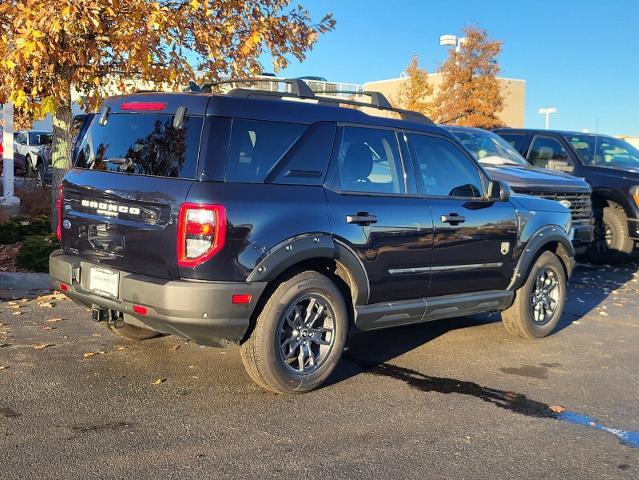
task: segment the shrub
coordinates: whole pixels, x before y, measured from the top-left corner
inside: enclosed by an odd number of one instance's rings
[[[48,272],[48,264],[49,256],[55,249],[59,248],[58,242],[54,235],[50,234],[46,236],[38,235],[26,236],[16,257],[16,265],[22,268],[37,272]]]
[[[0,244],[10,244],[18,242],[28,236],[34,235],[47,236],[50,232],[50,223],[48,217],[44,216],[34,218],[14,217],[6,222],[0,224]]]

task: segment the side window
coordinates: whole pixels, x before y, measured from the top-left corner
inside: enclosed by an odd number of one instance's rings
[[[399,194],[404,192],[403,174],[396,135],[394,131],[355,127],[344,127],[337,156],[334,160],[334,172],[331,184],[339,190],[350,192],[362,192],[378,194]]]
[[[568,153],[557,139],[551,137],[541,136],[535,136],[530,147],[527,158],[533,165],[546,168],[550,161],[561,161],[568,162],[569,160]]]
[[[525,155],[526,151],[522,153],[522,149],[525,137],[525,134],[513,133],[506,133],[494,132],[496,133],[507,141],[511,146],[524,155]]]
[[[482,198],[484,189],[480,172],[474,163],[452,142],[443,138],[429,135],[407,134],[408,144],[415,166],[419,193],[431,196],[441,196]]]
[[[278,161],[300,137],[308,127],[307,125],[261,121],[253,120],[235,119],[232,127],[226,178],[230,181],[254,183],[261,183]]]

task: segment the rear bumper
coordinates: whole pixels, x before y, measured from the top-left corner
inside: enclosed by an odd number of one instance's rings
[[[86,262],[75,256],[65,255],[60,249],[51,254],[49,261],[49,268],[52,286],[59,291],[61,281],[69,287],[64,293],[75,302],[89,307],[96,306],[118,311],[132,316],[150,328],[164,333],[177,335],[194,341],[200,344],[218,346],[227,342],[237,343],[242,339],[249,325],[249,319],[261,294],[266,286],[266,282],[239,283],[177,280],[167,280],[110,269],[119,273],[119,291],[118,298],[108,298],[89,291],[89,269],[92,264]],[[249,304],[236,305],[231,302],[233,294],[251,294],[252,298]],[[147,315],[141,315],[133,312],[133,305],[140,305],[147,309]]]

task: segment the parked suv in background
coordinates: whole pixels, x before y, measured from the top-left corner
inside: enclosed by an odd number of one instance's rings
[[[509,142],[533,165],[569,173],[583,178],[591,185],[593,192],[593,205],[595,216],[595,239],[590,252],[592,261],[606,263],[616,263],[626,260],[639,240],[639,150],[622,140],[609,136],[574,132],[525,129],[499,129],[495,131]]]
[[[50,145],[52,140],[52,133],[44,131],[21,131],[16,134],[14,142],[14,158],[24,163],[26,172],[26,175],[30,176],[34,175],[38,168],[38,153],[43,145]]]
[[[509,333],[532,339],[550,334],[559,321],[565,301],[566,281],[573,268],[570,211],[558,202],[511,194],[507,185],[490,180],[482,168],[454,137],[420,114],[394,109],[382,95],[370,92],[371,104],[316,96],[302,80],[286,80],[290,93],[235,88],[227,94],[191,93],[146,93],[108,98],[79,141],[74,167],[62,181],[58,229],[63,247],[50,256],[50,274],[54,287],[93,311],[93,319],[106,321],[115,333],[138,340],[163,333],[178,335],[208,346],[239,342],[246,371],[257,384],[276,392],[304,392],[321,385],[336,367],[350,333],[498,310]],[[340,105],[371,107],[386,114],[400,114],[403,120],[372,116]]]
[[[576,253],[584,253],[593,240],[593,218],[591,200],[591,188],[584,180],[558,171],[532,166],[511,145],[498,135],[484,129],[455,126],[447,126],[446,129],[455,135],[482,165],[491,179],[507,183],[514,192],[558,201],[570,209],[572,217],[573,243]]]

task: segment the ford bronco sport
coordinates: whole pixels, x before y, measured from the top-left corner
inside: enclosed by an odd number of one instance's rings
[[[506,184],[489,180],[482,168],[451,134],[417,113],[393,109],[382,95],[368,92],[370,103],[316,96],[302,80],[286,80],[287,91],[271,92],[239,87],[225,93],[144,93],[108,98],[79,142],[74,167],[62,180],[58,230],[63,248],[50,256],[50,274],[54,286],[75,301],[92,309],[93,319],[105,321],[114,332],[134,340],[172,333],[205,345],[240,344],[242,360],[250,377],[260,386],[279,393],[306,392],[322,384],[339,363],[349,333],[500,310],[506,327],[511,334],[535,339],[550,334],[559,321],[565,301],[566,282],[573,268],[570,210],[554,201],[511,194]],[[379,117],[340,104],[361,107],[401,119]]]

